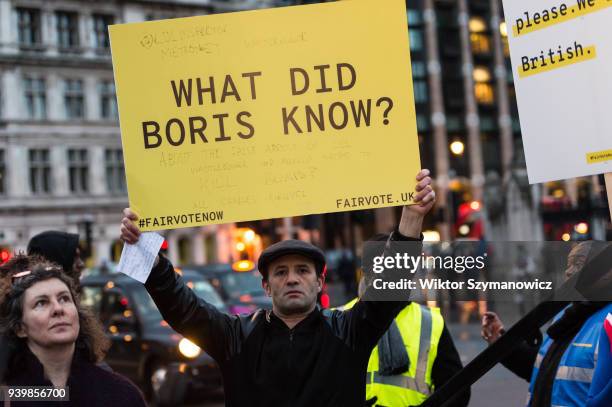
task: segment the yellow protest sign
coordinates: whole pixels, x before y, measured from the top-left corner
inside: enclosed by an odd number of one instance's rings
[[[110,35],[130,204],[139,217],[142,231],[400,205],[412,202],[416,174],[420,167],[412,85],[406,12],[404,0],[364,1],[348,1],[110,26]]]

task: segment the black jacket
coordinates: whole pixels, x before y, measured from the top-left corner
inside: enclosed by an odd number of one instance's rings
[[[223,314],[194,294],[186,285],[167,260],[161,257],[159,264],[154,268],[145,285],[164,318],[175,330],[194,341],[218,362],[223,375],[227,407],[263,406],[272,407],[355,407],[364,405],[366,369],[371,351],[399,311],[406,306],[407,302],[358,302],[350,311],[315,310],[291,330],[271,312],[259,310],[249,315],[233,316]],[[413,240],[394,233],[390,240]],[[415,244],[415,256],[421,252]]]
[[[438,345],[437,355],[432,368],[432,381],[436,389],[439,389],[463,368],[459,354],[454,344],[452,337],[445,323]],[[463,407],[468,406],[471,394],[469,386],[462,392],[454,396],[448,407]]]
[[[83,350],[76,348],[72,363],[70,375],[67,382],[69,402],[22,402],[12,401],[10,405],[40,407],[48,406],[67,407],[104,407],[113,406],[146,407],[145,402],[141,393],[137,387],[124,377],[104,369],[93,363],[88,361]],[[43,367],[35,355],[33,355],[26,346],[16,359],[7,375],[6,385],[10,387],[27,386],[36,386],[53,387],[52,383],[45,376]]]

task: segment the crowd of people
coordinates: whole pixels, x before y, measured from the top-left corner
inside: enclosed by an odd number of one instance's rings
[[[196,296],[162,253],[157,256],[145,286],[164,318],[174,330],[196,343],[215,359],[223,373],[226,406],[417,406],[463,368],[452,338],[438,309],[405,301],[368,301],[357,298],[340,309],[324,310],[317,305],[317,297],[324,285],[326,258],[319,248],[300,240],[284,240],[263,250],[258,262],[263,287],[272,300],[272,310],[258,310],[248,315],[227,315]],[[145,401],[139,389],[104,363],[104,356],[110,345],[99,322],[91,312],[80,304],[80,276],[84,267],[76,235],[62,232],[45,232],[32,238],[26,254],[18,254],[0,267],[0,384],[10,387],[39,386],[69,389],[69,402],[47,402],[51,405],[92,406],[145,406]],[[503,361],[504,365],[530,383],[529,406],[537,407],[558,405],[600,407],[612,405],[612,305],[608,302],[574,302],[555,319],[545,334],[519,345],[514,354]],[[414,205],[404,206],[399,224],[392,233],[383,237],[385,255],[392,256],[398,242],[413,241],[414,255],[419,255],[423,220],[434,204],[435,196],[428,170],[418,173]],[[482,337],[492,345],[504,332],[503,324],[497,315],[487,312],[482,321]],[[128,244],[136,244],[141,234],[136,224],[137,214],[126,208],[121,227],[121,239]],[[567,274],[575,272],[589,259],[589,245],[581,244],[569,256]],[[448,406],[468,406],[471,395],[468,387],[449,402]],[[359,283],[359,298],[373,288],[365,278]],[[26,405],[27,402],[9,401],[4,404]]]

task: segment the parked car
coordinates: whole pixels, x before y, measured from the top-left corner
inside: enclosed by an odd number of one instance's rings
[[[86,276],[81,282],[83,290],[82,302],[98,315],[112,344],[105,360],[113,370],[127,377],[140,386],[146,396],[158,405],[180,405],[188,395],[200,395],[206,393],[220,393],[223,388],[221,372],[215,361],[194,343],[173,331],[162,317],[153,301],[142,284],[122,274],[103,274]],[[227,309],[214,288],[198,273],[183,271],[182,274],[187,284],[196,294],[225,313]]]
[[[113,262],[109,261],[104,261],[98,265],[93,267],[89,267],[84,270],[80,278],[86,278],[84,277],[103,274],[113,274],[118,273],[117,267],[118,263]]]
[[[190,265],[179,268],[184,272],[188,271],[198,273],[209,281],[217,291],[232,314],[247,314],[258,308],[269,309],[273,308],[271,298],[267,297],[265,292],[261,284],[262,277],[257,269],[253,269],[246,271],[234,271],[231,264],[221,264],[195,265]]]

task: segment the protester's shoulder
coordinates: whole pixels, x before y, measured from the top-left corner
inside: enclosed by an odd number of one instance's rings
[[[608,303],[602,306],[590,317],[591,321],[603,327],[603,322],[607,317],[608,314],[612,313],[612,302],[608,302]]]
[[[324,318],[342,318],[351,307],[339,307],[341,308],[333,309],[322,309],[321,313]]]
[[[347,324],[349,324],[349,313],[351,313],[350,308],[344,308],[340,309],[324,309],[320,312],[323,319],[332,330],[336,333],[343,331]]]
[[[228,314],[231,318],[237,318],[241,324],[250,323],[256,323],[266,318],[266,313],[269,311],[262,309],[257,309],[252,312],[247,314],[232,315]]]
[[[411,305],[414,304],[418,305],[421,308],[422,312],[426,312],[431,314],[432,318],[436,319],[441,322],[444,323],[444,318],[441,312],[441,311],[440,307],[432,306],[423,304],[411,303]],[[410,305],[406,307],[407,309]]]
[[[249,314],[233,315],[229,315],[228,318],[233,319],[240,327],[242,334],[244,338],[248,337],[253,331],[255,328],[263,326],[263,322],[267,319],[269,320],[269,316],[267,314],[269,311],[262,309],[258,309]]]

